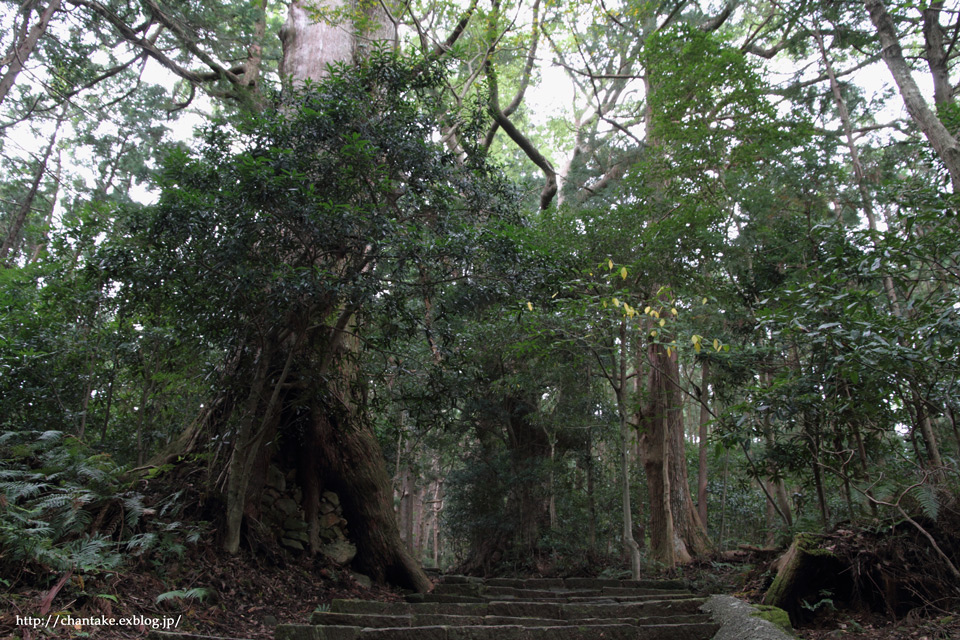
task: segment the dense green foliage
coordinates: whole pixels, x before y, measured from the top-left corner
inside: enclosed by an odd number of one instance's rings
[[[861,5],[742,3],[719,17],[705,5],[626,1],[601,9],[588,2],[500,3],[465,12],[453,3],[417,3],[392,17],[419,37],[331,70],[328,78],[280,93],[278,40],[263,34],[281,20],[257,3],[156,6],[79,2],[60,12],[29,53],[37,78],[2,67],[15,83],[1,98],[3,129],[0,175],[0,560],[8,587],[36,569],[97,575],[117,569],[125,552],[178,554],[199,529],[181,535],[181,494],[145,508],[151,482],[180,465],[203,469],[203,493],[217,505],[246,499],[246,482],[278,457],[305,446],[317,412],[340,419],[338,402],[376,432],[390,473],[404,540],[420,560],[475,570],[578,571],[602,561],[620,571],[628,510],[618,485],[626,475],[637,542],[652,559],[650,425],[670,412],[682,489],[705,503],[705,529],[716,548],[783,542],[796,533],[867,521],[877,528],[916,515],[921,529],[956,511],[960,469],[960,238],[949,154],[938,151],[921,120],[901,113],[891,85],[877,88],[854,73],[881,54]],[[949,80],[956,52],[935,60],[934,32],[960,33],[955,14],[901,5],[891,16],[905,45]],[[190,100],[203,93],[218,100],[189,142],[171,142],[168,128]],[[572,106],[530,104],[549,90],[563,68]],[[955,132],[957,100],[938,91],[931,117]],[[178,78],[172,91],[141,80],[147,58]],[[6,2],[2,14],[36,24],[41,8]],[[3,45],[22,44],[22,30],[11,30]]]

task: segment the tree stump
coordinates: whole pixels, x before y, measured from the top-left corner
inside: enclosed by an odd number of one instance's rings
[[[820,547],[814,535],[802,533],[797,535],[788,550],[773,564],[777,569],[777,574],[764,596],[763,604],[776,607],[787,611],[794,626],[810,615],[820,607],[832,605],[835,597],[849,591],[849,585],[844,583],[842,576],[843,563],[831,550]]]

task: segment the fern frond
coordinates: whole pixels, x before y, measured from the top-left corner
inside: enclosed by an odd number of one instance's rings
[[[73,497],[65,493],[58,492],[49,494],[36,501],[32,506],[44,512],[47,512],[59,510],[68,505],[73,505]]]
[[[178,599],[202,601],[214,593],[212,589],[200,587],[183,590],[175,590],[166,592],[158,595],[155,602],[159,604],[167,600]]]
[[[44,482],[13,481],[11,482],[0,483],[0,490],[6,495],[8,500],[15,501],[25,498],[27,499],[35,497],[43,491],[50,489],[52,486]]]
[[[126,546],[129,551],[137,556],[150,550],[156,544],[157,538],[156,534],[152,533],[144,533],[135,535],[127,542]]]
[[[935,487],[926,484],[922,484],[912,488],[909,493],[916,500],[920,507],[924,516],[933,521],[938,519],[940,506]]]
[[[123,499],[123,504],[125,511],[125,522],[128,527],[132,528],[137,525],[144,512],[144,507],[142,503],[142,496],[138,494],[126,494]]]

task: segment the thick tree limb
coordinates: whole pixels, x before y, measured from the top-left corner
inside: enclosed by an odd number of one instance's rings
[[[225,68],[217,62],[208,54],[198,47],[193,37],[189,34],[174,20],[164,12],[154,0],[145,0],[146,4],[156,19],[175,34],[180,42],[195,56],[210,68],[220,78],[225,79],[235,85],[241,85],[241,76]]]
[[[923,10],[924,55],[933,80],[934,90],[934,100],[937,105],[945,104],[950,101],[952,94],[952,89],[949,76],[948,57],[944,42],[944,31],[939,19],[943,6],[942,0],[937,0]]]
[[[36,46],[40,36],[44,34],[53,15],[61,7],[61,0],[51,0],[38,19],[29,29],[24,30],[29,19],[29,11],[25,11],[24,26],[19,35],[19,45],[16,39],[11,46],[11,52],[4,58],[4,63],[7,67],[6,71],[0,79],[0,104],[4,100],[15,82],[17,77]]]
[[[546,181],[541,193],[540,202],[541,211],[547,209],[558,191],[556,172],[551,163],[540,152],[532,142],[517,128],[503,112],[500,106],[496,79],[489,58],[486,63],[489,87],[488,108],[494,120],[534,164],[538,166],[545,175]]]
[[[945,165],[951,177],[955,192],[960,191],[960,145],[927,104],[912,76],[912,72],[904,57],[894,23],[881,0],[865,0],[865,6],[875,27],[881,43],[881,56],[891,73],[898,87],[907,110],[911,117],[915,121]]]
[[[732,13],[735,7],[735,3],[729,0],[719,14],[711,18],[699,25],[699,29],[704,32],[713,32],[723,25]]]
[[[514,97],[508,106],[501,111],[506,118],[513,114],[522,102],[525,92],[529,85],[535,61],[536,52],[538,47],[540,31],[542,26],[539,22],[539,16],[540,0],[536,0],[534,6],[532,42],[527,56],[521,78],[520,85]],[[495,119],[481,144],[485,148],[489,148],[500,125]]]
[[[430,60],[435,60],[445,53],[451,50],[464,32],[477,8],[478,0],[473,0],[470,5],[446,40],[441,43],[437,43],[428,58]]]

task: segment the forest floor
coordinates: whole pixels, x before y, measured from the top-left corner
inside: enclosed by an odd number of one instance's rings
[[[50,588],[0,593],[0,638],[35,640],[50,638],[94,638],[109,640],[144,637],[153,625],[175,624],[181,631],[213,636],[270,639],[277,623],[305,623],[313,611],[336,598],[400,600],[400,592],[379,587],[364,588],[349,571],[318,559],[295,558],[278,553],[255,558],[251,555],[227,556],[210,547],[190,549],[181,560],[161,565],[140,564],[98,580],[69,580],[52,601],[49,612],[65,622],[80,622],[80,627],[62,623],[58,626],[31,628],[23,623],[26,615],[36,616]],[[912,612],[897,621],[877,614],[822,606],[795,634],[805,640],[960,640],[960,616],[934,610]],[[764,580],[769,580],[768,559],[746,557],[735,561],[723,560],[706,561],[685,568],[684,573],[696,590],[706,593],[727,593],[757,603],[762,596]],[[93,624],[103,619],[126,620],[125,624],[111,627]]]

